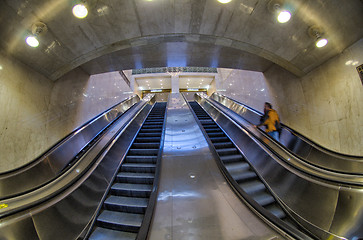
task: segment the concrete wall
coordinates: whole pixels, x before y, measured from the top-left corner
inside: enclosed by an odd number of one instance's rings
[[[263,74],[262,73],[224,69],[219,72],[223,85],[221,93],[229,96],[261,111],[263,107],[263,102],[267,101],[271,102],[280,114],[282,121],[289,126],[307,136],[319,144],[335,151],[355,155],[363,155],[363,86],[356,70],[357,66],[363,63],[363,40],[360,40],[340,54],[301,78],[297,77],[277,66],[271,68]]]
[[[132,91],[117,72],[90,76],[80,69],[74,70],[55,82],[32,70],[23,64],[1,52],[0,57],[0,104],[1,108],[0,115],[0,172],[4,172],[21,166],[33,160],[58,141],[90,119],[115,104],[132,95]]]

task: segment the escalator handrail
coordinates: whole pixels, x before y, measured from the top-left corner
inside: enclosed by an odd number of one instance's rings
[[[79,133],[88,126],[90,125],[96,120],[118,106],[134,98],[140,98],[136,95],[133,95],[112,106],[89,120],[80,126],[76,128],[71,132],[67,135],[58,141],[42,153],[37,157],[31,161],[23,165],[13,169],[7,171],[1,172],[0,173],[0,178],[5,175],[12,174],[16,173],[17,172],[23,171],[24,168],[28,168],[30,165],[34,165],[38,161],[43,159],[61,145],[65,143],[70,138]]]
[[[280,140],[280,142],[274,141],[274,142],[287,152],[295,158],[297,158],[306,163],[311,165],[325,170],[334,172],[342,174],[355,175],[360,176],[362,172],[363,166],[363,158],[349,156],[349,157],[338,156],[317,148],[313,145],[310,145],[301,138],[292,134],[291,133],[291,137],[287,136],[289,142],[284,142],[284,140]],[[226,108],[229,115],[235,115],[247,123],[251,125],[251,121],[240,114],[239,110],[236,112],[235,108],[232,106],[233,109],[230,109],[230,104],[224,104],[219,102],[218,99],[216,100],[212,97],[202,96],[221,108]],[[259,130],[260,134],[265,135],[265,131]],[[242,115],[245,109],[243,105]],[[300,148],[295,149],[296,145]],[[304,153],[300,152],[303,149]],[[285,129],[283,133],[286,133]],[[293,141],[301,141],[299,142],[295,142]],[[306,146],[305,148],[304,143]]]
[[[319,149],[320,150],[325,152],[331,155],[338,155],[335,157],[346,158],[356,158],[359,160],[363,160],[363,156],[342,153],[329,149],[313,141],[297,131],[282,123],[281,124],[283,128],[284,128],[292,134],[298,137],[310,145]],[[216,92],[211,95],[216,94],[217,94],[221,97],[226,98],[242,106],[252,112],[260,116],[264,115],[259,111],[236,100],[230,97],[217,92]],[[213,99],[216,101],[218,100]],[[255,124],[257,123],[252,123]]]
[[[127,111],[138,103],[140,99],[136,96],[128,98],[94,118],[80,128],[73,132],[50,149],[43,155],[27,165],[12,171],[0,175],[0,199],[7,198],[28,192],[35,188],[42,186],[70,167],[72,163],[82,156],[86,151],[104,132],[110,126]],[[33,179],[29,178],[35,174],[39,176]]]
[[[211,141],[195,113],[193,110],[191,110],[192,113],[207,142],[213,156],[217,160],[216,162],[224,177],[225,177],[229,184],[236,193],[239,198],[244,202],[248,204],[248,206],[252,207],[257,214],[270,224],[271,224],[272,222],[273,226],[277,226],[280,232],[289,234],[289,235],[294,237],[294,239],[304,240],[309,239],[314,239],[309,236],[293,228],[277,217],[265,209],[261,206],[249,196],[246,192],[241,189],[228,172],[227,168],[223,164],[213,145],[212,141]],[[189,102],[185,99],[190,109],[192,109]],[[256,170],[250,165],[254,170],[257,174]],[[269,189],[268,185],[264,185]],[[277,198],[274,196],[275,200]]]
[[[297,170],[314,177],[332,182],[336,184],[352,185],[363,186],[363,176],[354,174],[344,173],[333,171],[329,169],[324,169],[319,166],[312,165],[311,163],[292,154],[280,145],[275,141],[271,140],[269,136],[262,131],[258,131],[262,136],[270,140],[268,144],[264,141],[247,127],[242,124],[232,116],[221,109],[221,105],[224,108],[228,108],[225,106],[220,104],[215,106],[215,101],[211,101],[208,97],[204,96],[198,93],[196,95],[202,99],[210,103],[211,105],[228,118],[235,124],[239,126],[244,129],[263,145],[269,149],[273,153],[278,156],[284,163]],[[247,123],[247,121],[238,114],[233,112],[235,114],[240,118]]]
[[[1,201],[0,203],[7,206],[4,208],[0,208],[0,218],[11,216],[19,212],[24,211],[33,207],[39,206],[44,202],[61,194],[73,185],[75,182],[82,181],[91,174],[103,159],[104,156],[115,141],[121,134],[131,123],[147,104],[148,102],[153,101],[154,95],[150,95],[141,100],[138,105],[129,112],[123,115],[117,124],[108,131],[112,136],[104,139],[100,139],[98,142],[105,141],[98,147],[99,151],[91,156],[87,156],[78,160],[68,169],[50,182],[28,193]]]

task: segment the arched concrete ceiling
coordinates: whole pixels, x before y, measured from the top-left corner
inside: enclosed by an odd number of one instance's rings
[[[69,0],[48,1],[44,0],[2,0],[0,4],[0,48],[7,54],[15,58],[48,77],[55,80],[74,68],[81,66],[89,74],[135,68],[174,66],[196,66],[227,67],[258,71],[265,71],[273,64],[277,64],[298,76],[304,75],[344,50],[363,36],[363,5],[361,0],[286,0],[285,4],[293,13],[292,19],[287,23],[279,24],[267,7],[269,0],[234,0],[226,5],[212,0],[89,0],[90,12],[86,19],[78,19],[72,16],[72,7],[75,1]],[[41,45],[37,48],[32,48],[26,45],[24,39],[29,32],[33,23],[41,20],[47,25],[48,31],[40,37]],[[308,28],[313,25],[321,27],[329,41],[326,47],[319,49],[314,46],[313,40],[308,34]]]

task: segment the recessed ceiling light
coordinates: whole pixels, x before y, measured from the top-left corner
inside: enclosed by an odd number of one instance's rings
[[[328,42],[328,40],[324,38],[321,38],[317,40],[316,43],[316,47],[320,48],[325,46]]]
[[[78,18],[84,18],[88,15],[88,11],[85,5],[83,4],[78,4],[74,6],[72,10],[74,16]]]
[[[225,4],[230,2],[233,0],[218,0],[218,2]]]
[[[291,13],[288,11],[284,10],[280,12],[277,18],[277,20],[281,23],[285,23],[289,21],[291,17]]]
[[[29,36],[26,38],[26,42],[29,46],[33,47],[37,47],[39,46],[39,42],[35,36]]]

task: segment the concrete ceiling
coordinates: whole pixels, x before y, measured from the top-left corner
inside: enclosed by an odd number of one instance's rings
[[[267,7],[269,0],[233,0],[226,5],[213,0],[89,0],[90,14],[84,19],[77,19],[71,14],[75,0],[59,0],[55,1],[39,0],[0,0],[0,48],[7,54],[15,58],[51,79],[55,80],[76,67],[80,67],[90,74],[136,68],[155,67],[180,67],[184,66],[223,67],[260,71],[266,71],[272,64],[277,64],[298,76],[302,76],[338,54],[363,37],[363,5],[361,0],[286,0],[285,4],[292,12],[292,19],[284,24],[279,24]],[[37,49],[27,46],[24,39],[31,30],[32,24],[38,21],[44,22],[49,30],[40,36],[40,45]],[[324,30],[324,35],[330,40],[326,47],[319,49],[314,46],[314,41],[308,34],[309,26],[317,25]]]

